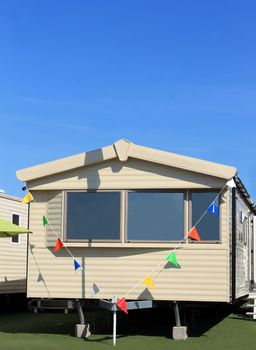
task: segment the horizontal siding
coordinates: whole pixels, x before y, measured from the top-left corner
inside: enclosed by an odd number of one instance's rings
[[[108,249],[108,257],[104,257],[101,249],[73,249],[72,253],[85,269],[86,272],[79,270],[75,272],[73,268],[73,260],[65,251],[54,254],[51,249],[34,249],[30,261],[29,286],[28,297],[56,297],[91,298],[92,283],[95,282],[105,294],[100,297],[110,298],[114,295],[121,296],[133,287],[161,261],[165,264],[165,258],[170,251],[166,250],[154,252],[146,249]],[[229,291],[227,286],[228,264],[226,250],[211,251],[198,249],[189,250],[183,249],[176,252],[177,257],[182,269],[164,269],[158,274],[161,267],[152,274],[156,288],[151,292],[153,299],[166,300],[198,300],[225,301],[229,300]],[[145,289],[142,283],[132,294],[128,297],[136,300]],[[34,258],[37,262],[32,263]]]
[[[9,293],[18,293],[26,291],[26,272],[27,250],[27,234],[20,234],[20,242],[17,244],[11,244],[11,238],[8,237],[0,238],[0,247],[1,251],[0,258],[0,294]],[[20,215],[20,226],[27,228],[28,216],[28,205],[23,205],[17,201],[12,199],[0,197],[0,218],[7,220],[11,222],[13,213]]]
[[[133,287],[157,265],[161,262],[165,265],[165,258],[169,251],[170,247],[141,248],[129,246],[100,248],[96,247],[88,248],[85,244],[80,247],[74,247],[72,243],[69,249],[86,271],[74,271],[73,264],[73,258],[63,249],[54,254],[53,247],[56,241],[56,235],[53,230],[62,237],[63,233],[62,221],[63,203],[62,190],[96,188],[104,189],[167,188],[219,188],[224,185],[223,180],[212,177],[142,161],[131,159],[124,163],[112,161],[32,181],[28,185],[32,189],[35,202],[31,203],[30,226],[33,232],[30,238],[28,282],[28,297],[77,298],[92,298],[92,283],[95,282],[103,291],[104,295],[99,293],[96,298],[110,298],[114,295],[120,297]],[[181,249],[177,249],[177,257],[182,269],[164,269],[159,274],[154,273],[156,289],[150,291],[153,299],[164,300],[207,301],[219,301],[226,302],[230,300],[229,257],[229,226],[227,206],[229,200],[225,194],[220,206],[221,226],[220,224],[221,244],[184,244]],[[144,286],[140,285],[127,297],[131,299],[138,299],[147,298],[147,292]],[[47,215],[52,228],[42,226],[42,215]]]
[[[237,192],[237,221],[236,244],[236,298],[238,298],[249,294],[250,284],[250,276],[249,272],[250,268],[249,266],[250,262],[249,256],[250,252],[249,237],[249,223],[248,221],[247,230],[244,230],[243,224],[240,221],[240,216],[241,210],[245,214],[247,214],[247,220],[249,221],[248,212],[249,214],[249,209],[239,194]],[[247,234],[247,243],[246,246],[242,240],[239,237],[243,236]]]
[[[91,189],[117,189],[126,188],[128,189],[143,188],[218,188],[224,186],[224,181],[221,179],[193,172],[148,162],[130,159],[124,163],[116,161],[111,161],[77,169],[59,174],[54,175],[32,181],[29,182],[29,188],[36,190]]]

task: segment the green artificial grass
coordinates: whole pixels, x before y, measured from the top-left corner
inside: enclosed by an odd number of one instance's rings
[[[141,349],[149,350],[153,349],[192,350],[219,350],[223,349],[228,350],[241,350],[254,349],[256,342],[256,321],[245,319],[243,309],[235,314],[233,313],[229,314],[225,311],[218,314],[210,312],[206,309],[203,314],[196,318],[196,322],[190,330],[190,337],[185,341],[175,341],[170,339],[171,331],[171,324],[169,312],[160,313],[157,311],[148,311],[144,314],[140,311],[131,312],[129,316],[118,314],[118,335],[116,349],[131,350]],[[75,350],[86,349],[90,350],[111,349],[112,345],[111,322],[106,331],[106,327],[89,337],[89,339],[76,339],[73,334],[75,324],[79,323],[77,314],[71,313],[66,315],[63,313],[43,313],[35,314],[27,312],[0,313],[0,343],[1,349],[38,350],[44,349],[47,350]],[[93,312],[91,312],[88,317],[92,320]],[[100,319],[103,320],[104,313],[100,315]]]

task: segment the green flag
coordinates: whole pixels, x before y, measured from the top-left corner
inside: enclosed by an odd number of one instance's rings
[[[178,262],[174,251],[171,251],[170,253],[166,258],[167,261],[170,262],[177,267],[179,267],[179,263]]]
[[[44,226],[48,224],[48,220],[46,216],[43,216],[43,220],[42,218],[43,224]]]

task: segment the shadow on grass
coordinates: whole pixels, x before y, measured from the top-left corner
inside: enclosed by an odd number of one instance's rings
[[[13,333],[59,334],[64,335],[74,336],[75,324],[80,324],[78,314],[75,312],[65,314],[61,312],[43,312],[36,314],[28,312],[6,311],[0,312],[0,332]],[[166,304],[160,304],[158,308],[139,310],[130,310],[128,316],[120,311],[117,316],[117,332],[119,338],[137,335],[171,338],[172,334],[172,327],[175,326],[175,322],[173,309]],[[220,322],[229,315],[232,311],[228,305],[216,305],[202,304],[198,305],[189,304],[180,307],[181,315],[181,324],[187,326],[189,337],[197,337],[206,336],[205,333]],[[96,337],[87,340],[93,342],[103,342],[112,338],[112,313],[108,311],[100,309],[90,310],[85,312],[85,321],[91,324],[92,332]]]

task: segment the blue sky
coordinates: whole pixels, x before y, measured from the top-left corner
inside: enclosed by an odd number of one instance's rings
[[[111,144],[121,138],[127,138],[135,143],[235,166],[252,197],[256,199],[255,177],[256,169],[256,47],[255,43],[256,25],[256,1],[196,1],[172,0],[152,1],[148,0],[68,1],[23,1],[0,1],[0,118],[1,126],[0,147],[2,166],[0,176],[0,185],[7,193],[22,196],[21,185],[14,172],[18,169]]]

